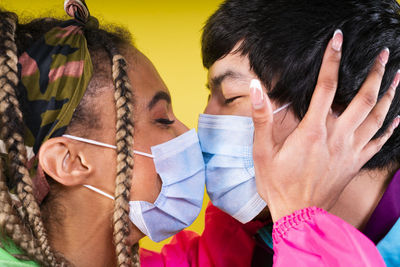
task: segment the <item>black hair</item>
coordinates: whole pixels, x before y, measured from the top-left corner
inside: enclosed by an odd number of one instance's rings
[[[350,103],[363,83],[380,52],[386,47],[390,49],[390,56],[379,93],[379,99],[387,91],[400,65],[400,5],[394,0],[307,0],[302,1],[292,0],[227,0],[219,8],[207,21],[202,37],[202,49],[203,65],[208,69],[218,60],[229,54],[235,46],[240,43],[237,52],[249,58],[251,68],[268,89],[269,96],[281,104],[291,102],[291,108],[299,119],[304,116],[308,108],[318,75],[325,49],[335,30],[340,28],[344,35],[343,50],[339,74],[339,82],[333,106],[345,107]],[[386,167],[391,164],[400,162],[400,132],[396,129],[383,148],[363,167],[369,169]],[[397,91],[383,126],[373,138],[381,136],[400,111],[400,95]]]

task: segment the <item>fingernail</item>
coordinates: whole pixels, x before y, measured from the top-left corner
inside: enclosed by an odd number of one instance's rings
[[[380,53],[379,58],[380,61],[383,66],[387,66],[386,65],[388,61],[390,52],[388,48],[386,48]]]
[[[265,104],[264,101],[264,94],[261,85],[260,81],[257,79],[252,79],[250,84],[251,98],[252,104],[254,109],[259,109],[263,108]]]
[[[343,34],[341,30],[339,29],[337,29],[334,33],[333,38],[332,47],[335,51],[340,52],[342,47],[343,39]]]
[[[393,129],[395,129],[399,126],[400,122],[400,116],[397,116],[393,122]]]
[[[398,70],[392,83],[392,85],[391,85],[393,90],[396,90],[399,84],[400,80],[400,70]]]

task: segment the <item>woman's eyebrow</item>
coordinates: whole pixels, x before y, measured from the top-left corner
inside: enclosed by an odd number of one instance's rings
[[[151,110],[160,100],[164,100],[167,101],[168,104],[171,104],[171,98],[169,94],[164,91],[159,91],[154,95],[152,99],[149,103],[148,105],[148,109]]]

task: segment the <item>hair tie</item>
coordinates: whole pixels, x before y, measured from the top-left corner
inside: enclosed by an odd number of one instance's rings
[[[64,3],[64,8],[67,14],[83,24],[86,24],[90,16],[90,13],[86,4],[84,0],[65,0]]]

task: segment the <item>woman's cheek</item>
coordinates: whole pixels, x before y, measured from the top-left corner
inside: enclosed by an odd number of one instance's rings
[[[144,157],[139,155],[135,155],[134,162],[134,168],[132,181],[131,192],[131,200],[136,200],[147,201],[153,203],[157,198],[161,189],[162,182],[155,169],[155,167],[152,159]]]

